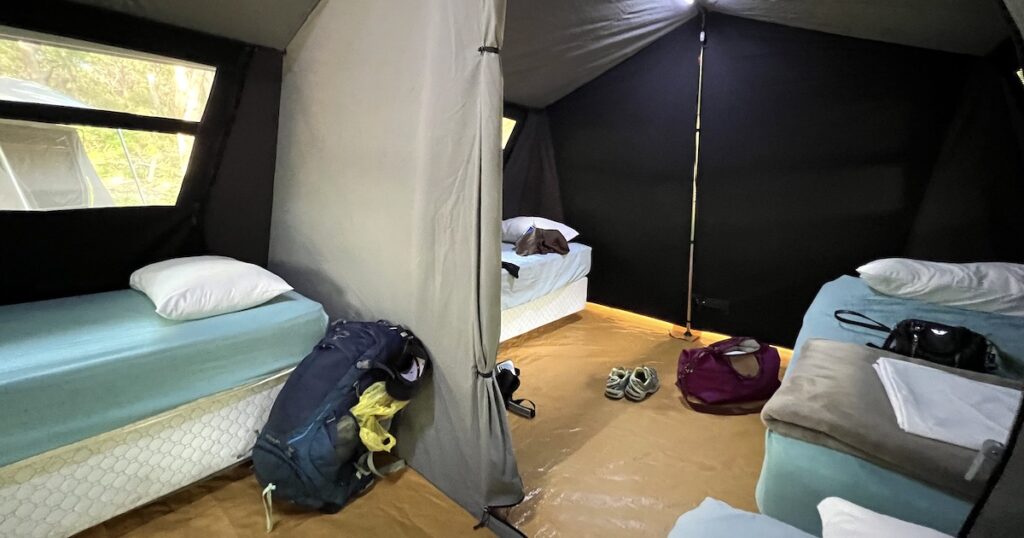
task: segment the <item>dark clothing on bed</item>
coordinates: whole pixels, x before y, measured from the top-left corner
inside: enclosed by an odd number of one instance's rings
[[[556,230],[540,229],[533,227],[517,241],[515,245],[517,255],[524,256],[535,254],[540,254],[557,253],[563,255],[569,254],[569,248],[568,243],[562,233]]]

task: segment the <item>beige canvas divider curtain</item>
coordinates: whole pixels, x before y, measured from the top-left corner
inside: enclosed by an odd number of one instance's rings
[[[516,504],[522,499],[522,486],[513,456],[505,412],[493,378],[499,326],[501,167],[500,129],[502,86],[499,55],[480,47],[501,47],[504,0],[425,0],[414,2],[382,2],[371,0],[323,0],[289,46],[285,60],[271,245],[270,266],[300,291],[324,304],[332,318],[385,319],[408,326],[426,343],[435,364],[431,381],[404,413],[397,436],[399,452],[431,482],[478,517],[489,507]]]

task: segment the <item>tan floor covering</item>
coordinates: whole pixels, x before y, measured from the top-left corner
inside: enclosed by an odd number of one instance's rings
[[[699,346],[669,337],[670,324],[591,304],[585,311],[503,344],[498,358],[513,359],[522,370],[522,385],[517,395],[535,400],[539,413],[533,421],[510,415],[518,465],[528,494],[525,502],[510,511],[509,520],[531,537],[578,536],[666,536],[678,516],[711,495],[738,508],[756,511],[754,490],[764,453],[764,428],[757,415],[725,417],[695,413],[683,404],[674,383],[677,358],[684,346]],[[613,401],[602,396],[608,371],[615,366],[635,367],[644,364],[657,368],[663,387],[645,402]],[[709,333],[702,340],[705,344],[723,337]]]
[[[337,514],[327,515],[302,511],[275,503],[274,508],[276,525],[272,534],[266,535],[259,486],[248,467],[239,467],[81,533],[82,538],[143,537],[370,537],[418,538],[426,536],[487,538],[493,534],[486,530],[474,531],[475,519],[414,471],[406,470],[394,481],[380,481],[366,495],[355,500]]]
[[[674,384],[676,359],[682,347],[695,345],[667,337],[669,324],[590,304],[585,311],[505,343],[500,350],[500,359],[513,359],[523,371],[519,396],[534,400],[539,414],[533,421],[510,415],[517,458],[526,489],[526,500],[508,513],[509,520],[530,536],[664,536],[681,513],[697,505],[705,496],[714,496],[742,509],[756,510],[753,494],[763,455],[763,428],[757,416],[721,417],[697,414],[682,405]],[[430,485],[423,477],[411,470],[382,483],[335,515],[311,514],[276,505],[277,525],[272,536],[378,536],[401,537],[436,536],[489,536],[486,530],[472,531],[475,519]],[[241,466],[80,534],[89,538],[160,536],[264,537],[264,521],[258,484],[247,469]],[[657,368],[663,388],[646,402],[612,401],[602,397],[606,374],[615,365],[630,367],[644,364]]]

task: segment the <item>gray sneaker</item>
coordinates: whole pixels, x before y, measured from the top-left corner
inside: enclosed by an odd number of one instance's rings
[[[619,399],[623,398],[627,384],[631,376],[631,371],[622,367],[615,367],[610,372],[606,383],[605,396],[612,399]]]
[[[632,371],[624,391],[626,397],[631,400],[637,402],[642,401],[650,395],[655,393],[660,387],[657,373],[655,369],[647,366],[640,366]]]

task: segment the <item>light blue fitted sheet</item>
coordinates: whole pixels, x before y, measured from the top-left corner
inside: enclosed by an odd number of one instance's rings
[[[159,317],[147,296],[130,289],[112,292],[0,307],[0,466],[145,419],[202,397],[248,383],[298,363],[324,334],[328,319],[320,304],[291,291],[257,308],[195,321],[175,322]]]
[[[1024,378],[1024,317],[1005,315],[974,311],[883,295],[872,290],[862,279],[850,276],[843,276],[824,285],[805,314],[802,327],[794,347],[795,352],[791,365],[796,361],[803,343],[812,338],[821,338],[845,342],[881,344],[885,338],[885,333],[840,323],[833,316],[834,310],[845,309],[859,312],[891,327],[901,320],[914,318],[965,327],[984,335],[998,347],[1002,356],[999,374],[1009,377]]]
[[[767,431],[764,465],[756,490],[757,505],[763,513],[812,533],[821,534],[820,521],[815,505],[827,496],[837,496],[879,512],[933,528],[954,535],[970,511],[972,503],[850,455]],[[823,286],[805,315],[803,325],[796,342],[790,368],[799,360],[799,350],[809,338],[822,338],[848,342],[881,344],[885,334],[865,329],[841,325],[832,316],[839,309],[855,310],[890,326],[903,319],[914,318],[967,327],[986,336],[999,347],[1002,357],[999,374],[1021,378],[1024,371],[1024,318],[965,310],[886,296],[873,291],[859,278],[844,276]]]
[[[578,243],[569,243],[570,253],[563,255],[554,253],[520,256],[515,253],[515,245],[502,242],[502,261],[520,266],[519,277],[515,278],[506,271],[502,269],[501,282],[501,310],[524,304],[570,284],[588,275],[592,261],[592,247]]]

